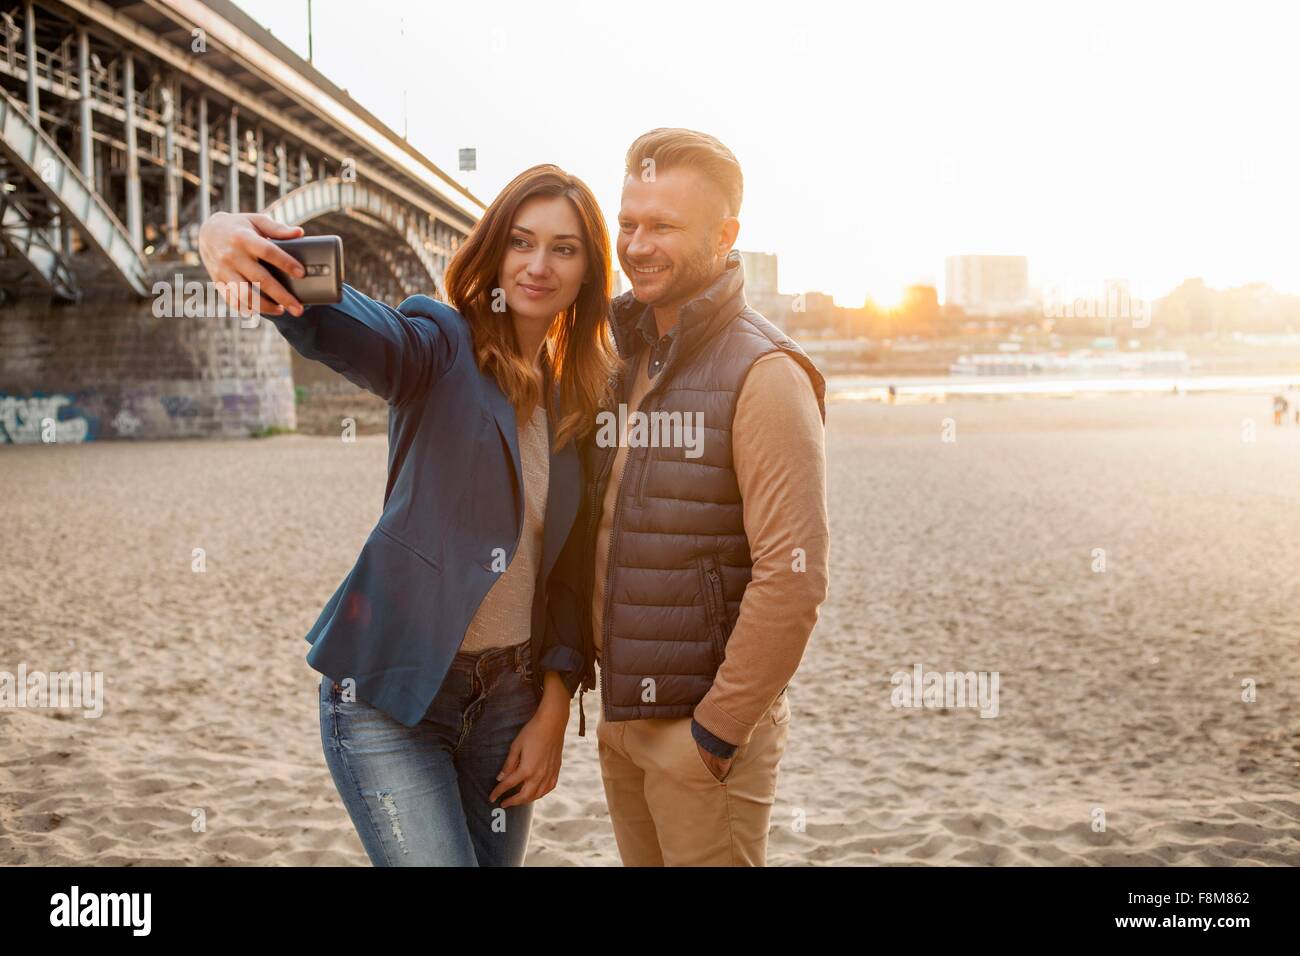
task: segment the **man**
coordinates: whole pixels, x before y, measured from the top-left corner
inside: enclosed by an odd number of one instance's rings
[[[606,422],[630,423],[614,443],[611,428],[599,429],[587,449],[586,597],[575,598],[600,666],[602,711],[597,733],[603,780],[619,850],[625,865],[763,865],[780,758],[788,737],[790,709],[785,690],[800,661],[827,590],[828,533],[825,494],[824,379],[796,344],[745,303],[741,257],[734,251],[743,178],[735,156],[714,137],[684,129],[657,129],[637,139],[628,152],[616,252],[633,289],[614,301],[611,327],[623,363]]]

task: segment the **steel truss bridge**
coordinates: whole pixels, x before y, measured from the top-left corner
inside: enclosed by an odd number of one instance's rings
[[[483,211],[483,203],[227,0],[31,0],[0,8],[0,301],[41,294],[57,301],[81,302],[89,291],[115,286],[128,296],[147,297],[159,269],[197,265],[197,229],[213,211],[261,211],[313,234],[336,233],[344,237],[347,281],[384,300],[397,301],[412,293],[440,290],[447,261]]]

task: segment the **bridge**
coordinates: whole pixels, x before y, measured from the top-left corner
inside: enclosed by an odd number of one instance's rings
[[[159,307],[159,290],[206,278],[197,254],[198,227],[215,211],[260,211],[312,234],[335,233],[344,237],[347,282],[393,304],[415,292],[440,292],[445,265],[484,210],[481,201],[228,0],[28,0],[0,11],[0,442],[243,434],[296,424],[293,372],[287,347],[268,322],[251,329],[213,315],[176,315]]]

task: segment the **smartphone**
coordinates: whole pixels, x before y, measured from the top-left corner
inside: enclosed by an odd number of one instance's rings
[[[306,274],[302,279],[287,275],[274,265],[262,260],[269,273],[304,305],[337,303],[342,300],[343,272],[343,250],[341,238],[336,235],[323,235],[284,240],[269,240],[303,264]]]

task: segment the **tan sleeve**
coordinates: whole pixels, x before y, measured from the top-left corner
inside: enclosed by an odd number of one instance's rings
[[[757,360],[742,386],[733,422],[733,462],[743,502],[743,520],[753,562],[752,577],[742,600],[739,616],[712,687],[693,712],[697,722],[718,738],[742,746],[796,671],[827,593],[829,536],[825,484],[826,473],[824,427],[809,377],[794,359],[779,351]]]

